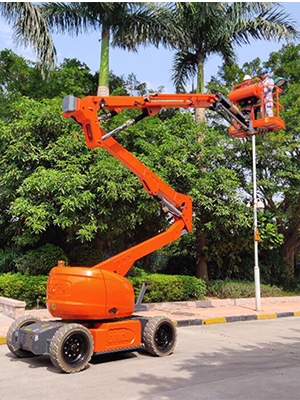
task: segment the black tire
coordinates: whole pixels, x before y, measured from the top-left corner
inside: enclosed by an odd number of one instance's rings
[[[150,354],[155,355],[160,357],[167,356],[173,353],[176,344],[177,338],[177,331],[175,326],[173,322],[168,318],[162,316],[158,316],[150,319],[146,324],[143,333],[143,341],[145,348]]]
[[[51,341],[49,349],[49,353],[52,364],[58,369],[67,373],[74,373],[83,370],[89,362],[93,354],[94,345],[93,338],[89,330],[80,324],[72,323],[74,324],[67,324],[56,331]]]
[[[30,316],[23,316],[13,322],[10,327],[7,333],[6,340],[7,346],[10,351],[16,356],[20,358],[22,358],[31,357],[35,355],[32,352],[21,349],[16,348],[14,344],[13,337],[14,332],[24,327],[40,321],[40,319],[36,317]]]

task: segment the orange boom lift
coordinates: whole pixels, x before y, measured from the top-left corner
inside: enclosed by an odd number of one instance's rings
[[[7,344],[11,352],[20,358],[32,355],[48,354],[55,367],[68,373],[77,372],[85,368],[93,354],[101,354],[119,351],[145,349],[151,354],[159,356],[167,356],[173,352],[177,336],[176,328],[170,319],[163,317],[145,318],[134,314],[141,310],[145,286],[135,305],[133,287],[125,276],[136,260],[176,240],[185,233],[192,231],[192,200],[190,196],[176,192],[116,141],[114,137],[119,132],[147,117],[154,115],[164,108],[209,108],[221,114],[235,128],[229,132],[239,137],[261,133],[261,126],[266,131],[283,127],[283,122],[277,118],[277,125],[266,123],[258,125],[240,111],[238,101],[243,98],[238,87],[231,94],[232,102],[219,93],[213,94],[159,94],[143,97],[117,96],[107,97],[89,96],[81,99],[66,95],[63,101],[63,117],[72,119],[80,125],[84,133],[87,146],[92,149],[102,147],[134,173],[140,180],[148,194],[158,199],[172,224],[166,231],[96,265],[90,268],[79,266],[67,266],[61,261],[51,270],[47,286],[47,307],[52,316],[61,319],[46,322],[40,321],[33,317],[21,317],[12,324],[7,335]],[[107,132],[101,127],[101,121],[112,117],[125,109],[136,109],[141,112],[138,116],[129,120],[114,130]],[[253,88],[251,96],[255,94],[260,98],[260,92],[255,93]]]

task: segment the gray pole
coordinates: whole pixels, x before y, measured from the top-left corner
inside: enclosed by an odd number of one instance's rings
[[[255,301],[256,311],[261,311],[261,301],[260,280],[260,271],[258,261],[258,243],[257,236],[258,232],[257,221],[257,199],[256,166],[256,138],[254,134],[252,136],[252,146],[253,168],[253,199],[254,221],[254,271],[255,293]]]

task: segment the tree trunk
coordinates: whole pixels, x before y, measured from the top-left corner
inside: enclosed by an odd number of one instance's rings
[[[197,278],[201,278],[207,282],[208,280],[208,271],[206,257],[205,253],[206,245],[206,239],[204,233],[196,233],[196,274]],[[196,92],[199,93],[204,93],[204,62],[201,58],[198,63],[197,83],[197,87]],[[195,111],[195,117],[196,123],[200,123],[206,120],[205,109],[197,108]],[[205,135],[201,132],[198,138],[198,141],[202,142]]]
[[[208,279],[208,274],[207,263],[205,254],[206,246],[206,239],[204,234],[200,232],[199,236],[197,233],[196,238],[196,277],[205,280],[207,283]]]
[[[300,223],[299,218],[290,220],[288,229],[285,228],[281,219],[276,219],[279,227],[279,232],[284,235],[284,243],[282,249],[283,258],[284,264],[284,272],[287,279],[291,279],[294,278],[295,270],[295,259],[298,253],[299,247],[299,243],[300,233],[299,235]]]
[[[105,27],[104,24],[102,29],[101,44],[101,50],[100,63],[99,78],[98,85],[97,96],[109,96],[109,39],[110,41],[109,27]]]
[[[98,230],[95,237],[95,241],[94,245],[96,250],[101,251],[103,254],[103,250],[104,244],[102,238],[103,235],[101,231],[100,233],[100,230]]]
[[[198,63],[197,82],[197,87],[196,92],[199,93],[204,93],[204,63],[203,61],[199,61]],[[197,108],[195,111],[195,117],[197,124],[206,120],[205,113],[205,109],[201,108]]]
[[[151,268],[150,261],[150,254],[149,254],[144,257],[143,256],[142,263],[142,269],[143,269],[148,272],[150,272]]]
[[[292,231],[293,232],[289,231],[289,235],[286,236],[285,239],[283,247],[283,253],[284,269],[285,275],[287,279],[292,279],[294,278],[295,270],[295,259],[298,251],[298,247],[299,235],[296,229]]]
[[[285,248],[288,246],[284,246],[284,255],[283,253],[284,267],[285,277],[289,280],[293,279],[294,277],[295,257],[295,252],[291,251],[291,249]]]

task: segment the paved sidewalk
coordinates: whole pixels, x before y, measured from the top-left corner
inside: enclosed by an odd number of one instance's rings
[[[159,315],[164,315],[176,322],[177,326],[200,325],[234,322],[238,321],[255,320],[300,316],[300,296],[293,297],[261,298],[261,311],[256,311],[255,306],[255,299],[230,299],[224,300],[212,299],[200,301],[162,303],[155,303],[144,305],[147,309],[142,311],[136,312],[135,315],[147,316],[151,317]],[[6,315],[0,314],[0,344],[6,344],[6,335],[10,325],[14,320]],[[37,316],[43,320],[49,320],[54,319],[45,308],[40,310],[26,310],[24,315],[30,315]]]

